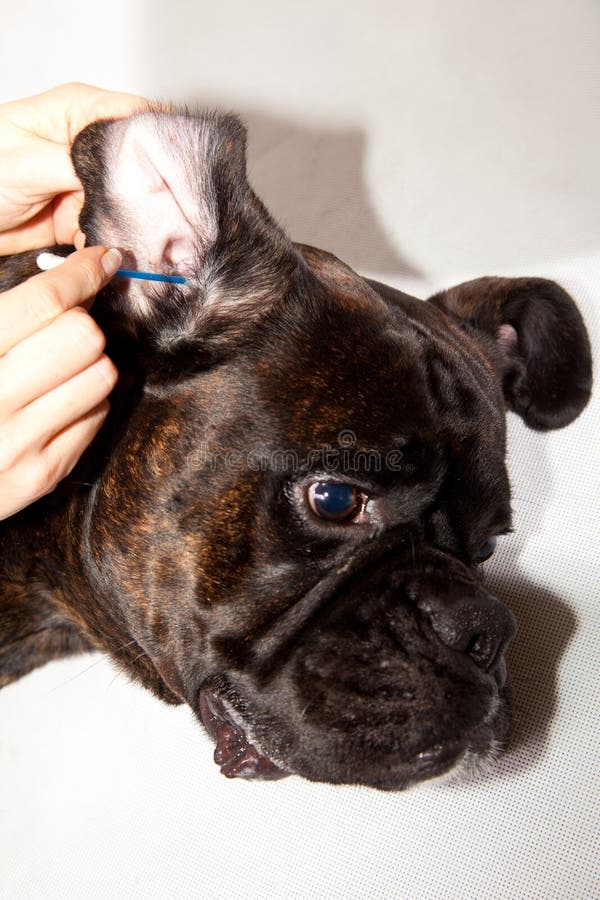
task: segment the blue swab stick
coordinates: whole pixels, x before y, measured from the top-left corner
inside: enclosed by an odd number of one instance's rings
[[[186,280],[184,277],[142,272],[132,270],[118,269],[115,274],[118,276],[129,278],[173,283],[180,284],[185,284]]]
[[[143,272],[132,270],[118,269],[115,274],[121,277],[153,281],[181,284],[186,284],[186,279],[181,276],[177,276]],[[39,254],[36,261],[39,268],[45,271],[53,268],[64,262],[65,258],[61,256],[47,252]]]

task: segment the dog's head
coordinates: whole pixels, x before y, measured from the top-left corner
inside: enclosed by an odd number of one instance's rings
[[[551,281],[488,278],[462,285],[423,302],[362,278],[330,254],[290,242],[257,199],[245,178],[245,132],[235,117],[146,114],[129,120],[91,125],[76,140],[73,159],[87,191],[82,226],[89,240],[123,248],[129,268],[184,274],[188,282],[175,288],[117,279],[96,303],[98,315],[123,347],[136,349],[145,386],[89,497],[82,539],[85,566],[97,600],[78,612],[90,633],[135,675],[167,699],[189,703],[217,742],[215,757],[226,775],[276,777],[291,772],[319,781],[359,783],[390,789],[489,759],[504,742],[509,726],[504,650],[516,631],[513,615],[483,587],[479,564],[492,552],[495,538],[512,527],[505,461],[505,407],[510,406],[534,428],[560,427],[575,418],[588,400],[591,382],[589,345],[581,318],[569,296]]]

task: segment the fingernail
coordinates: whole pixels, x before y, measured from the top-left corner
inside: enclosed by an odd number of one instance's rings
[[[122,261],[122,257],[120,251],[115,248],[110,248],[104,255],[101,260],[102,267],[105,273],[110,276],[114,275],[117,270],[120,266]]]

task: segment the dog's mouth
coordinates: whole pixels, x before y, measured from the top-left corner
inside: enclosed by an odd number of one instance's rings
[[[505,692],[501,686],[505,680],[505,667],[501,665],[497,680],[500,692],[482,724],[481,734],[473,733],[460,739],[456,738],[428,746],[409,760],[393,760],[391,769],[388,761],[383,761],[380,773],[372,759],[367,783],[384,790],[401,790],[417,782],[455,773],[459,781],[461,774],[481,774],[488,770],[504,747],[508,736],[510,717],[506,718],[507,712]],[[199,694],[199,713],[202,723],[215,743],[214,760],[225,777],[257,780],[277,780],[295,774],[293,770],[267,756],[248,735],[231,705],[213,688],[202,688]]]
[[[248,738],[243,728],[235,721],[221,697],[214,690],[202,689],[199,698],[200,715],[205,728],[216,743],[214,759],[222,774],[229,778],[239,778],[273,780],[284,778],[293,773],[275,763],[259,750]]]

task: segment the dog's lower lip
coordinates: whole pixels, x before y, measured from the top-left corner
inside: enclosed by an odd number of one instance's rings
[[[418,773],[426,772],[429,774],[441,774],[449,769],[454,765],[465,750],[467,746],[465,742],[452,742],[454,743],[443,745],[441,744],[435,745],[417,754],[415,762],[415,768]]]
[[[283,778],[292,774],[276,764],[261,752],[254,744],[250,743],[244,731],[232,718],[219,694],[212,690],[202,689],[199,696],[200,714],[203,723],[216,744],[214,760],[220,767],[221,773],[230,778],[237,777],[271,780]]]

